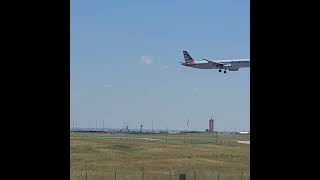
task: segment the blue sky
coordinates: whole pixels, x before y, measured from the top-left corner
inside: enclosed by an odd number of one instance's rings
[[[95,127],[95,120],[100,128],[104,119],[105,127],[116,128],[122,128],[126,123],[131,128],[139,128],[139,123],[143,123],[144,128],[151,128],[153,123],[154,128],[162,129],[166,127],[170,129],[190,129],[205,130],[208,126],[208,120],[212,115],[215,120],[215,125],[217,130],[250,130],[250,69],[241,69],[235,72],[220,73],[216,70],[202,70],[189,68],[181,66],[179,62],[183,62],[182,50],[187,50],[194,59],[209,58],[250,58],[250,1],[244,0],[193,0],[152,1],[142,0],[133,1],[105,0],[71,0],[71,12],[70,16],[71,24],[71,65],[71,115],[70,125],[76,120],[78,127]],[[190,121],[188,128],[186,123],[188,117]]]

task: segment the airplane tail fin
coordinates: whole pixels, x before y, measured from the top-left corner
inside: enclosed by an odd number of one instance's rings
[[[187,51],[183,51],[183,55],[186,63],[189,64],[190,63],[194,63],[194,62],[193,58],[189,55]]]

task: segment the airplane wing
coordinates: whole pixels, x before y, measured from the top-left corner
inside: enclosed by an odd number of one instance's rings
[[[212,61],[206,59],[202,59],[206,61],[207,61],[212,64],[216,66],[217,67],[223,67],[224,65],[224,64]]]

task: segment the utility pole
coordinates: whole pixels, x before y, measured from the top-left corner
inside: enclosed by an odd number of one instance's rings
[[[166,124],[166,134],[165,132],[166,136],[166,142],[167,144],[167,140],[168,130],[168,126]]]
[[[187,119],[187,123],[186,126],[187,124],[187,128],[186,133],[188,131],[189,119],[188,117]]]
[[[167,142],[167,136],[168,132],[166,132],[166,144]]]
[[[140,131],[142,134],[142,129],[143,125],[141,123],[140,127]]]
[[[76,122],[76,127],[75,132],[77,129],[77,119]]]
[[[218,133],[216,131],[216,144],[218,144]]]

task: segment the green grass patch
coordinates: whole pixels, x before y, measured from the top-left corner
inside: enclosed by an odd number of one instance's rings
[[[113,150],[118,151],[125,153],[131,153],[131,154],[136,152],[137,150],[137,149],[132,147],[128,145],[122,144],[116,144],[112,145],[106,148]]]

